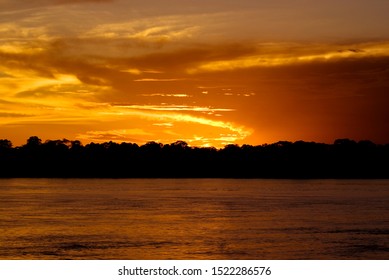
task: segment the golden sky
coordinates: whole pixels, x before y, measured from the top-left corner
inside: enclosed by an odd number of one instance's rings
[[[78,139],[84,143],[109,141],[145,143],[151,141],[167,143],[182,139],[191,145],[221,147],[230,143],[257,145],[281,140],[292,141],[302,140],[331,143],[337,138],[368,139],[378,143],[389,143],[389,0],[335,0],[319,1],[297,0],[104,0],[0,0],[0,139],[9,139],[16,145],[24,144],[29,136],[36,135],[43,139]]]

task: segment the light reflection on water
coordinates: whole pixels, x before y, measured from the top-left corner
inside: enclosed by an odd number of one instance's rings
[[[1,179],[0,184],[0,259],[389,259],[389,180],[256,180],[202,179]]]

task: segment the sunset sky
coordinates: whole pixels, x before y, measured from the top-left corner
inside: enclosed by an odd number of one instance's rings
[[[24,144],[29,136],[36,135],[43,139],[79,139],[83,144],[107,141],[144,143],[151,141],[166,143],[182,140],[193,146],[211,146],[222,147],[229,143],[257,145],[281,140],[294,141],[300,140],[331,143],[338,138],[361,140],[369,139],[377,143],[389,143],[389,0],[337,0],[317,1],[309,0],[135,0],[0,0],[0,139],[10,139],[15,146]]]

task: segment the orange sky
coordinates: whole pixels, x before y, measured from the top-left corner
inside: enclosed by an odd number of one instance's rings
[[[289,0],[270,1],[260,0],[180,0],[159,1],[155,0],[76,0],[70,1],[37,0],[33,1],[11,0],[0,0],[0,139],[9,139],[16,145],[24,144],[29,136],[36,135],[43,139],[78,139],[84,143],[110,141],[144,143],[148,141],[167,143],[182,139],[192,145],[221,147],[230,143],[257,145],[281,140],[294,141],[299,140],[332,143],[336,138],[369,139],[377,143],[389,143],[389,16],[389,0],[331,0],[327,1]]]

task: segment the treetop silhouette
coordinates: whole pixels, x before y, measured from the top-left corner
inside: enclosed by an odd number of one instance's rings
[[[106,177],[115,178],[157,178],[172,177],[197,178],[201,177],[214,178],[389,178],[389,144],[383,145],[377,145],[367,140],[357,142],[349,139],[338,139],[332,144],[299,141],[293,142],[283,141],[255,146],[230,144],[221,149],[217,149],[213,147],[191,147],[184,141],[179,140],[170,144],[163,144],[152,141],[140,146],[134,143],[116,143],[111,141],[102,143],[91,143],[84,145],[79,140],[50,140],[42,141],[38,136],[31,136],[24,145],[15,148],[8,139],[0,139],[0,177],[52,177],[75,178],[93,177],[102,178]]]

